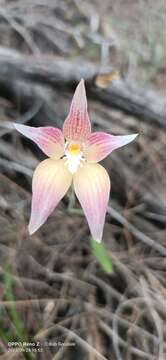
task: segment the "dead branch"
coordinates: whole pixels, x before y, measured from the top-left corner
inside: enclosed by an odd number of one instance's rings
[[[23,55],[17,51],[1,47],[0,50],[0,66],[1,70],[0,75],[0,84],[7,80],[9,86],[11,82],[17,85],[17,81],[20,80],[27,83],[39,83],[51,85],[59,90],[73,87],[82,77],[88,82],[88,96],[102,102],[109,107],[110,107],[119,109],[129,114],[135,115],[140,121],[144,121],[152,125],[159,126],[164,129],[166,129],[166,102],[158,96],[154,91],[141,88],[135,84],[126,80],[119,80],[114,82],[109,86],[104,89],[100,88],[96,84],[97,79],[101,76],[98,74],[108,71],[108,75],[112,69],[105,69],[88,62],[81,62],[80,59],[76,60],[67,60],[53,56]]]

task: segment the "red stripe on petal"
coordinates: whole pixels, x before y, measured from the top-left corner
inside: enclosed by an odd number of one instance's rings
[[[86,148],[84,152],[84,156],[85,156],[87,161],[93,163],[98,162],[105,158],[107,156],[114,150],[127,144],[134,140],[138,134],[126,135],[116,136],[102,132],[95,132],[97,133],[92,133],[89,137],[86,144]]]
[[[22,134],[28,138],[34,141],[45,154],[50,157],[57,159],[64,155],[64,138],[61,130],[57,128],[51,127],[32,127],[20,124],[14,124],[15,128]]]
[[[87,110],[87,101],[84,83],[84,80],[81,80],[76,89],[73,97],[71,105],[69,114],[66,119],[64,123],[63,129],[63,133],[66,139],[70,141],[72,140],[77,141],[85,141],[88,137],[90,135],[91,129],[89,118]]]

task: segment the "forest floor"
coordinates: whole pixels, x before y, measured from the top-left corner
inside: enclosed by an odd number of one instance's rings
[[[166,2],[119,0],[113,3],[107,0],[90,2],[75,0],[64,1],[20,0],[7,1],[0,1],[0,230],[0,359],[55,360],[67,359],[92,360],[98,359],[113,360],[164,360],[166,356],[166,249],[165,245],[166,231],[166,121],[164,115],[166,111]],[[77,201],[69,192],[40,230],[30,237],[27,227],[30,214],[32,173],[44,156],[36,146],[12,129],[11,123],[18,122],[34,126],[53,126],[61,127],[68,112],[73,93],[80,76],[84,77],[88,96],[88,107],[93,129],[118,134],[139,133],[139,137],[131,144],[112,153],[103,163],[111,178],[112,188],[102,242],[113,265],[113,274],[106,274],[92,253],[88,225]],[[121,88],[121,82],[134,91],[132,99],[135,105],[131,108],[130,98],[127,112],[117,89],[114,101],[109,94],[116,85],[116,74]],[[21,345],[9,345],[10,341],[36,343],[26,347],[27,351],[21,352]],[[138,94],[143,94],[140,102]]]

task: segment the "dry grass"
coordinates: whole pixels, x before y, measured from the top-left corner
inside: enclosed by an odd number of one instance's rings
[[[31,190],[31,178],[38,161],[42,159],[42,154],[36,147],[12,130],[11,125],[12,120],[33,125],[49,125],[61,126],[67,113],[72,94],[69,89],[29,83],[21,83],[9,88],[12,83],[12,79],[1,78],[0,103],[1,120],[0,126],[0,280],[0,359],[27,359],[56,360],[67,359],[148,360],[164,360],[166,356],[166,252],[165,244],[166,200],[166,133],[162,130],[123,113],[94,100],[89,102],[90,115],[94,129],[124,134],[139,132],[140,136],[136,142],[114,153],[103,162],[110,174],[112,185],[111,199],[106,222],[103,241],[114,266],[114,273],[110,275],[104,273],[91,252],[88,226],[76,200],[67,195],[47,222],[36,234],[30,237],[27,231],[27,225],[30,212]],[[71,1],[24,1],[3,1],[0,10],[0,46],[10,48],[45,59],[57,55],[67,59],[78,57],[100,64],[107,64],[119,67],[130,77],[143,78],[146,67],[143,62],[130,62],[131,58],[127,46],[127,35],[118,31],[116,24],[118,17],[123,19],[131,33],[134,25],[141,31],[139,44],[133,32],[132,42],[145,57],[143,41],[147,24],[144,17],[138,20],[138,10],[147,15],[147,6],[142,1],[140,9],[134,1],[130,17],[121,10],[125,6],[119,1],[111,9],[108,1],[86,4],[86,12],[83,2],[75,0]],[[23,326],[22,340],[40,342],[42,352],[25,354],[8,352],[7,335],[11,341],[19,339],[18,326]],[[158,14],[162,15],[160,7],[152,1],[153,11],[152,33],[158,34]],[[154,73],[153,88],[158,78],[158,72],[165,71],[163,58],[160,66]],[[46,346],[47,341],[53,342],[66,342],[74,345],[66,346]],[[148,52],[150,66],[156,69],[156,65],[150,52]],[[12,288],[8,285],[6,274],[11,277]],[[130,8],[131,2],[125,1],[126,8]],[[111,18],[111,28],[106,26]],[[157,91],[165,92],[164,86]],[[10,270],[5,269],[8,263]],[[166,5],[160,1],[161,7]]]

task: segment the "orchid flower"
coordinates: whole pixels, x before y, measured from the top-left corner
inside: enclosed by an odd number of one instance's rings
[[[91,127],[87,110],[87,102],[84,81],[82,78],[76,89],[72,101],[69,113],[64,123],[62,132],[59,128],[49,127],[32,127],[16,123],[15,128],[22,134],[36,143],[39,147],[49,158],[41,162],[37,167],[33,175],[32,190],[33,194],[32,199],[31,214],[29,226],[29,231],[31,235],[44,223],[66,193],[72,183],[76,195],[82,207],[88,223],[92,237],[96,242],[101,242],[109,197],[110,189],[110,180],[107,172],[98,162],[102,160],[114,150],[129,143],[134,140],[137,134],[116,136],[102,132],[91,132]]]

